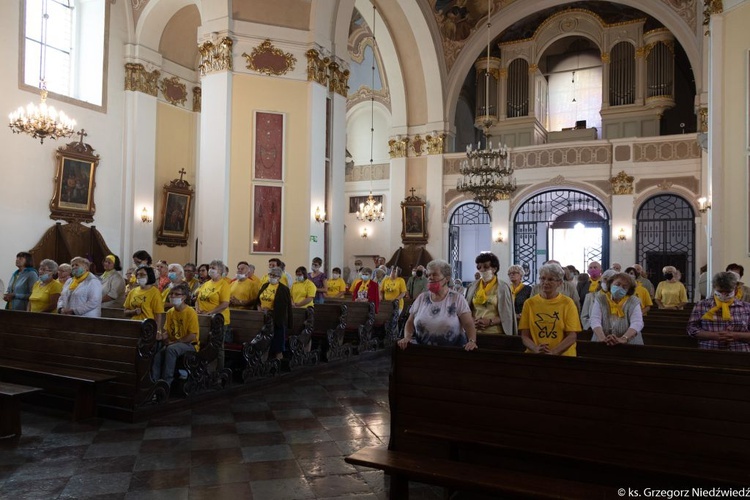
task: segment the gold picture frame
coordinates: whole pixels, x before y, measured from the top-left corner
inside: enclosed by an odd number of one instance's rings
[[[194,192],[189,183],[181,178],[186,173],[183,168],[180,172],[180,179],[175,179],[163,187],[163,200],[161,210],[161,219],[157,233],[156,244],[171,247],[181,246],[183,247],[188,245],[191,209]]]
[[[412,191],[412,196],[407,197],[401,204],[402,214],[402,231],[401,236],[404,244],[426,244],[428,240],[426,213],[426,203],[420,198],[413,195],[413,188]]]
[[[89,144],[84,143],[83,139],[86,135],[83,129],[79,134],[82,138],[56,150],[56,171],[53,196],[50,202],[50,218],[54,220],[62,220],[68,222],[93,222],[96,207],[94,202],[95,174],[100,158]]]

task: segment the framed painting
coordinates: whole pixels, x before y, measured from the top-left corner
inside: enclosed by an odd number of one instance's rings
[[[95,182],[95,172],[99,162],[99,155],[94,154],[92,147],[85,143],[81,141],[69,143],[66,147],[58,148],[56,155],[57,168],[54,183],[54,192],[50,204],[50,218],[54,220],[63,220],[69,222],[93,222],[95,210],[94,196]]]
[[[253,191],[253,205],[251,253],[266,254],[282,254],[282,225],[283,215],[282,211],[283,203],[281,186],[255,185]]]
[[[192,200],[194,192],[189,183],[181,178],[185,172],[183,168],[180,172],[180,179],[176,179],[164,186],[161,214],[161,219],[157,233],[156,244],[172,247],[188,245],[189,227]]]
[[[254,116],[254,161],[253,176],[255,180],[272,181],[283,181],[284,170],[285,118],[284,114],[271,112],[255,111]]]
[[[426,244],[428,239],[426,227],[426,203],[418,197],[411,196],[406,198],[401,204],[402,212],[402,233],[401,235],[403,243],[417,243]]]

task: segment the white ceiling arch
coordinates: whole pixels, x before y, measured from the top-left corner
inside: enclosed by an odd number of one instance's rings
[[[166,25],[175,14],[184,7],[192,5],[196,6],[201,14],[201,19],[204,19],[202,6],[203,8],[213,0],[152,0],[145,7],[139,18],[135,30],[135,38],[134,43],[147,48],[155,52],[159,52],[159,46],[162,34]]]

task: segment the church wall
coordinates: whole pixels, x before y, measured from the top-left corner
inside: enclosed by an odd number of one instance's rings
[[[302,265],[309,266],[308,258],[310,213],[310,123],[319,123],[324,127],[325,117],[310,117],[309,83],[261,76],[235,74],[233,80],[232,124],[230,181],[229,194],[230,198],[228,264],[232,270],[238,261],[246,260],[257,267],[258,274],[265,274],[268,258],[277,257],[287,264],[287,271],[293,274],[296,267]],[[283,222],[281,254],[251,254],[252,198],[252,169],[254,152],[253,139],[253,114],[255,110],[285,113],[285,169],[283,187]]]
[[[722,200],[712,199],[713,205],[721,204],[721,217],[713,217],[714,229],[713,233],[714,241],[718,239],[723,250],[723,258],[726,262],[719,263],[721,268],[731,262],[737,262],[748,268],[750,264],[748,257],[748,167],[749,150],[747,118],[748,94],[748,50],[750,46],[750,31],[746,28],[750,22],[750,4],[744,3],[724,15],[723,68],[723,77],[720,88],[723,96],[722,110],[724,118],[722,144],[724,155],[721,165],[714,164],[713,168],[723,169]]]

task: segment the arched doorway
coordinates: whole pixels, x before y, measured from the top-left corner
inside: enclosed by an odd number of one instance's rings
[[[489,250],[491,239],[490,215],[481,204],[470,202],[459,206],[452,214],[449,225],[449,261],[452,267],[454,276],[466,281],[472,281],[474,276],[475,268],[474,260],[480,252]]]
[[[682,274],[682,281],[687,289],[688,299],[692,301],[694,284],[695,238],[695,215],[692,206],[682,197],[670,194],[653,196],[642,204],[637,213],[636,236],[636,260],[649,272],[649,278],[655,285],[663,280],[662,268],[667,265],[675,266]]]
[[[604,268],[609,267],[609,215],[606,209],[598,199],[581,191],[569,189],[557,189],[537,194],[522,204],[518,209],[514,218],[514,247],[513,260],[515,264],[520,265],[527,271],[524,280],[528,283],[536,281],[537,271],[543,262],[552,259],[560,261],[563,266],[571,264],[584,272],[589,261],[599,260]]]

